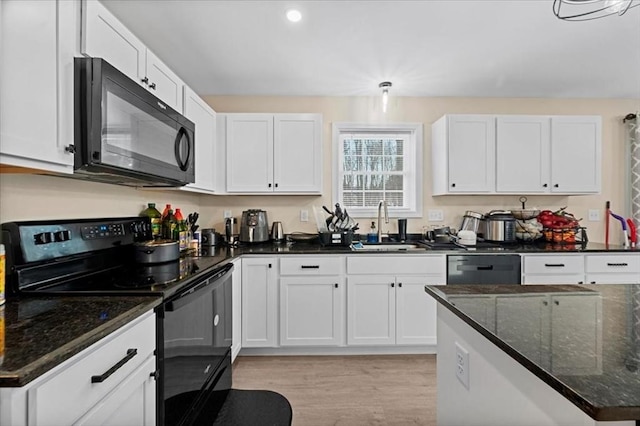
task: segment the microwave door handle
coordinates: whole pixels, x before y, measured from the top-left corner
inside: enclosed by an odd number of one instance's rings
[[[190,158],[191,154],[191,145],[189,136],[185,128],[181,127],[176,137],[174,146],[175,157],[181,171],[187,171]],[[186,139],[187,147],[187,153],[186,157],[183,162],[180,153],[180,148],[182,143],[184,139]]]

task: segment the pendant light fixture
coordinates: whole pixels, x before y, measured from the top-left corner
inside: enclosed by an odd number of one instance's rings
[[[553,5],[553,11],[556,17],[562,20],[571,21],[585,21],[597,19],[615,14],[620,16],[626,13],[629,9],[640,6],[640,0],[554,0]]]
[[[378,87],[382,89],[382,104],[383,112],[386,113],[388,103],[389,91],[390,87],[393,86],[391,82],[386,81],[380,83]]]

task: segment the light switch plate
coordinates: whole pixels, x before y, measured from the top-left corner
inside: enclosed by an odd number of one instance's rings
[[[223,214],[223,218],[225,219],[227,218],[231,218],[232,216],[232,211],[230,210],[224,210]]]
[[[309,221],[308,212],[309,214],[308,210],[300,210],[300,221],[303,222],[307,222]]]

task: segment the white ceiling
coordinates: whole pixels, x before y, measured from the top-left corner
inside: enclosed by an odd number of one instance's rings
[[[201,95],[229,95],[366,96],[379,94],[378,83],[389,80],[393,83],[391,94],[398,96],[459,97],[553,97],[640,98],[640,7],[635,7],[622,16],[615,15],[587,22],[568,22],[557,19],[552,12],[552,0],[309,1],[103,0],[104,4],[193,89]],[[303,19],[297,25],[287,21],[283,15],[292,6],[302,11]]]

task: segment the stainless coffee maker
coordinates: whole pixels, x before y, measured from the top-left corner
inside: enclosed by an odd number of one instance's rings
[[[269,240],[269,234],[267,212],[259,209],[251,209],[243,212],[240,224],[240,231],[239,240],[243,243],[250,243],[265,242]]]

